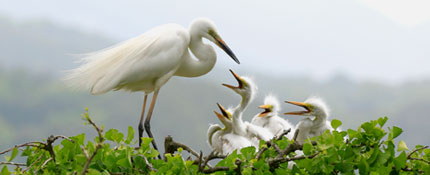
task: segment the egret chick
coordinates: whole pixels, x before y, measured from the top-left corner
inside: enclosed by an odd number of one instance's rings
[[[217,124],[211,124],[207,132],[208,136],[208,142],[213,151],[220,154],[225,155],[232,153],[234,150],[239,149],[250,146],[252,146],[251,142],[246,138],[233,133],[232,126],[231,117],[232,115],[229,110],[227,110],[223,107],[217,103],[217,104],[221,111],[221,113],[214,111],[219,120],[222,122],[225,127],[223,128]]]
[[[239,65],[239,61],[231,50],[221,38],[213,22],[206,18],[198,18],[193,21],[188,30],[177,24],[166,24],[154,28],[137,37],[133,38],[114,46],[94,53],[83,59],[83,64],[79,67],[70,71],[65,80],[72,86],[76,88],[88,90],[93,94],[103,94],[112,90],[139,91],[144,92],[143,105],[138,128],[139,136],[139,145],[141,145],[141,138],[143,134],[143,122],[147,98],[148,94],[153,93],[152,100],[144,124],[145,129],[149,137],[154,138],[150,128],[150,122],[158,94],[160,89],[172,76],[195,77],[204,75],[211,71],[215,64],[217,56],[214,48],[210,45],[203,42],[203,38],[215,44],[225,51]],[[153,147],[157,149],[156,142],[152,140]]]
[[[311,137],[318,136],[322,135],[326,130],[333,130],[328,120],[329,114],[329,109],[326,104],[321,98],[317,97],[310,97],[303,102],[286,101],[284,102],[303,107],[306,110],[302,111],[288,112],[283,114],[288,115],[314,116],[314,119],[308,118],[308,117],[303,119],[298,123],[296,127],[299,131],[296,141],[299,143],[303,144],[306,139]]]
[[[264,105],[259,106],[259,108],[264,109],[264,111],[254,116],[254,117],[251,122],[252,124],[268,129],[274,136],[278,136],[282,134],[285,130],[291,129],[291,131],[294,131],[294,127],[291,123],[284,119],[278,116],[278,112],[280,111],[280,105],[278,100],[275,96],[271,95],[267,95],[264,100]],[[293,135],[293,132],[286,134],[287,138],[292,139]]]
[[[236,108],[234,108],[232,116],[232,124],[234,133],[239,135],[244,136],[251,140],[256,148],[258,148],[259,140],[263,140],[267,141],[273,138],[274,136],[270,131],[266,129],[259,126],[254,125],[248,122],[244,122],[242,118],[243,112],[254,98],[257,88],[253,81],[249,78],[238,75],[231,70],[230,71],[238,83],[237,87],[232,85],[224,84],[223,85],[231,89],[242,97],[241,101]]]

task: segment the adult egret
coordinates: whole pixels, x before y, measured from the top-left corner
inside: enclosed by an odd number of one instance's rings
[[[224,155],[232,153],[234,150],[239,149],[250,146],[252,146],[251,142],[246,138],[233,133],[232,127],[231,116],[232,115],[229,110],[225,110],[225,108],[218,104],[217,104],[221,111],[221,113],[214,111],[219,120],[222,122],[225,127],[223,128],[217,124],[211,124],[207,132],[208,136],[208,142],[212,149],[214,151],[220,154]]]
[[[267,95],[264,100],[264,105],[259,106],[259,108],[264,109],[264,111],[254,116],[254,117],[251,122],[252,124],[268,129],[273,135],[278,136],[283,133],[284,130],[292,129],[290,130],[294,132],[294,127],[291,123],[284,119],[278,116],[278,112],[280,111],[280,105],[278,100],[275,96],[271,95]],[[292,139],[294,133],[290,132],[291,133],[287,134],[287,138]]]
[[[299,131],[296,141],[302,144],[308,138],[321,135],[327,130],[333,130],[328,119],[329,113],[329,109],[326,104],[321,98],[317,97],[310,97],[304,101],[306,102],[301,102],[287,101],[285,102],[302,107],[306,110],[302,111],[288,112],[283,114],[288,115],[314,116],[314,119],[306,118],[302,119],[297,125],[296,127]]]
[[[211,20],[204,18],[198,18],[193,21],[188,30],[177,24],[167,24],[156,27],[137,37],[133,38],[107,49],[95,53],[83,58],[84,64],[77,68],[70,71],[65,79],[73,86],[80,89],[87,89],[93,94],[102,94],[112,90],[139,91],[144,91],[144,97],[142,111],[139,123],[139,146],[141,143],[141,139],[143,131],[142,121],[143,122],[147,98],[148,94],[153,93],[152,99],[144,125],[146,131],[149,137],[153,138],[150,128],[150,122],[152,114],[160,88],[173,76],[194,77],[202,76],[210,71],[215,65],[217,56],[215,50],[211,45],[204,43],[202,39],[204,38],[214,43],[224,50],[233,60],[239,64],[239,61],[231,50],[220,37],[214,24]],[[155,149],[157,149],[154,139],[152,143]],[[192,53],[197,58],[193,59]],[[188,51],[191,50],[192,54]]]
[[[230,71],[238,83],[238,87],[227,84],[222,84],[231,89],[242,97],[241,101],[236,108],[234,108],[232,116],[232,120],[233,130],[236,134],[247,137],[253,142],[254,146],[258,148],[259,140],[263,140],[267,141],[273,138],[275,136],[266,129],[252,124],[248,122],[244,122],[242,118],[243,112],[246,109],[248,105],[253,99],[255,95],[257,87],[251,79],[247,77],[240,76],[235,73],[231,69]]]

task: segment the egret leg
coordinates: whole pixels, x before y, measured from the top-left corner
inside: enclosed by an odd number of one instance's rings
[[[143,108],[142,106],[142,111],[138,127],[139,137],[139,147],[141,146],[142,142],[143,133],[144,129],[143,126],[143,122],[145,111],[147,99],[147,95],[148,97],[147,93],[145,93],[144,97]]]
[[[155,90],[153,95],[151,103],[147,116],[145,120],[144,126],[147,133],[149,137],[153,139],[152,142],[153,147],[158,151],[158,149],[156,145],[156,143],[151,131],[150,130],[150,122],[152,114],[156,101],[158,95],[159,89],[158,89],[156,90]],[[160,154],[158,157],[161,159],[161,158]]]

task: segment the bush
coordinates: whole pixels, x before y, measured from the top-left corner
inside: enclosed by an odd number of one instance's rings
[[[385,117],[363,123],[357,130],[349,129],[345,131],[327,131],[321,136],[309,139],[303,146],[282,136],[265,143],[261,141],[258,152],[255,147],[246,147],[227,156],[216,155],[212,153],[205,156],[194,151],[186,145],[175,142],[170,136],[166,138],[166,153],[163,160],[157,158],[159,153],[150,146],[151,138],[142,138],[144,144],[139,148],[132,147],[138,142],[134,139],[135,131],[129,126],[127,136],[113,128],[103,133],[103,127],[98,127],[89,117],[87,112],[83,115],[88,122],[100,134],[91,141],[85,141],[85,134],[80,134],[72,137],[58,136],[50,136],[45,142],[31,142],[22,144],[6,150],[0,154],[9,154],[2,163],[0,174],[5,175],[12,174],[11,169],[16,174],[124,174],[253,174],[261,175],[266,174],[400,174],[430,174],[430,149],[426,146],[418,145],[410,150],[403,141],[399,141],[396,148],[394,139],[402,133],[402,129],[394,126],[388,128],[388,132],[382,128],[389,118]],[[27,159],[25,164],[12,162],[19,155]],[[189,151],[194,158],[184,159],[182,155],[183,150]],[[342,124],[339,120],[332,120],[332,127],[337,128]],[[214,159],[221,159],[214,167],[209,164]],[[60,144],[54,145],[55,141],[61,139]]]

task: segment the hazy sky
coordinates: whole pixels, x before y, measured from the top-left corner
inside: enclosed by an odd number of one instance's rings
[[[325,78],[335,73],[342,72],[359,79],[373,79],[392,82],[430,77],[430,9],[430,1],[424,0],[358,0],[354,1],[336,0],[322,1],[318,0],[308,1],[251,1],[247,0],[231,1],[226,0],[210,1],[152,1],[136,0],[131,1],[85,0],[64,1],[52,0],[0,0],[0,15],[5,15],[19,20],[46,19],[62,25],[80,30],[100,33],[115,39],[122,40],[138,35],[156,25],[173,22],[186,26],[196,17],[205,16],[210,18],[217,24],[220,34],[233,50],[241,61],[242,65],[237,65],[218,49],[219,63],[235,69],[254,69],[261,72],[266,71],[271,74],[282,75],[299,75],[304,74],[320,78]]]

